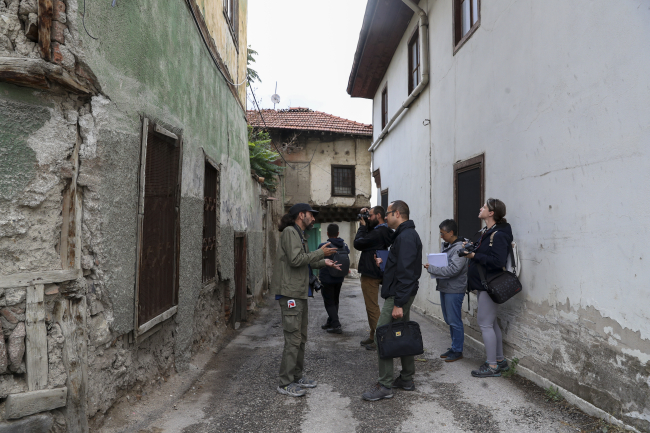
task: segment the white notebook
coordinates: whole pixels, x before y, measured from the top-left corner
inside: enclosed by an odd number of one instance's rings
[[[448,257],[446,253],[434,253],[432,254],[428,254],[427,258],[429,265],[437,267],[448,267]],[[433,279],[439,278],[442,279],[448,279],[448,277],[436,277],[430,273],[430,278]]]

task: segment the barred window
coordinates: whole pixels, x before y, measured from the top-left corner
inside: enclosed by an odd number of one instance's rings
[[[331,176],[332,174],[332,196],[355,196],[355,166],[332,165]]]

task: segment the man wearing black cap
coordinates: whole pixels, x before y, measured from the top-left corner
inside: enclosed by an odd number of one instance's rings
[[[308,306],[307,299],[311,294],[312,289],[309,282],[312,267],[316,269],[329,266],[340,270],[340,265],[326,257],[333,255],[338,249],[329,247],[329,242],[313,252],[309,252],[304,232],[313,227],[317,212],[304,202],[291,207],[288,214],[282,217],[279,227],[281,234],[271,284],[271,292],[279,303],[282,315],[282,321],[285,343],[280,367],[278,393],[298,397],[305,394],[304,388],[314,388],[317,382],[303,376],[304,356],[308,325]]]

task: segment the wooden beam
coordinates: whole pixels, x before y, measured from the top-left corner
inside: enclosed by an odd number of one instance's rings
[[[27,384],[29,391],[33,391],[43,389],[47,386],[48,378],[47,332],[45,325],[44,286],[42,283],[37,285],[27,287],[26,292],[26,353]]]
[[[11,394],[7,397],[5,405],[5,419],[17,419],[40,412],[52,410],[66,405],[67,391],[67,387],[53,389],[33,391],[24,393]]]
[[[137,332],[138,336],[139,335],[143,334],[152,328],[156,325],[172,317],[177,311],[178,307],[175,306],[161,314],[150,320],[144,324],[138,327]]]
[[[3,81],[22,86],[43,89],[49,89],[52,82],[56,83],[77,94],[97,94],[95,83],[80,81],[59,65],[47,62],[42,59],[37,59],[10,57],[0,57],[0,81]]]
[[[52,58],[51,45],[51,33],[53,14],[53,4],[52,0],[38,0],[38,40],[42,58],[49,62]]]
[[[0,288],[11,288],[31,286],[37,284],[48,284],[74,280],[79,279],[82,275],[82,269],[73,269],[71,270],[59,270],[24,273],[0,276]]]

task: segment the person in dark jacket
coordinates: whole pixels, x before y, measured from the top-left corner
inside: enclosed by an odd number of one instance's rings
[[[344,277],[338,277],[332,276],[328,267],[320,268],[319,274],[319,278],[322,284],[321,293],[323,297],[324,305],[328,315],[327,323],[320,328],[327,330],[328,333],[342,334],[342,329],[338,314],[339,306],[339,297]],[[343,239],[339,238],[339,226],[336,224],[329,224],[327,228],[328,239],[326,243],[321,243],[318,248],[329,243],[331,248],[344,249],[350,254],[349,248]]]
[[[386,262],[382,287],[381,296],[385,299],[377,326],[381,326],[396,321],[409,321],[410,309],[419,288],[419,281],[422,271],[422,243],[418,234],[415,230],[415,224],[409,218],[409,206],[404,202],[399,200],[390,204],[386,214],[388,226],[395,230],[395,237]],[[378,382],[373,389],[363,394],[362,398],[369,401],[374,401],[393,397],[392,388],[401,388],[408,391],[415,390],[413,379],[415,372],[415,363],[414,356],[401,357],[402,370],[399,377],[393,380],[393,359],[383,359],[378,356],[379,372]]]
[[[468,287],[470,291],[476,291],[478,299],[477,320],[481,330],[484,343],[486,349],[487,361],[476,370],[471,372],[473,377],[494,377],[501,376],[501,372],[509,369],[508,363],[503,354],[502,337],[501,331],[497,321],[497,307],[483,287],[479,270],[479,266],[483,266],[487,280],[503,271],[506,264],[508,255],[513,238],[511,226],[505,221],[506,207],[501,200],[489,198],[480,210],[479,216],[485,223],[485,228],[480,232],[480,238],[476,241],[479,245],[475,251],[466,256],[469,260],[468,277]]]
[[[375,262],[375,256],[378,250],[387,250],[392,243],[393,233],[384,221],[386,213],[383,207],[376,206],[369,210],[365,208],[361,209],[361,213],[368,211],[370,215],[368,221],[361,219],[359,228],[354,241],[354,248],[361,252],[358,269],[361,276],[360,280],[365,303],[370,331],[369,337],[359,343],[369,350],[376,350],[376,345],[374,341],[376,327],[380,314],[378,301],[380,284],[382,280],[382,273],[380,268]]]

